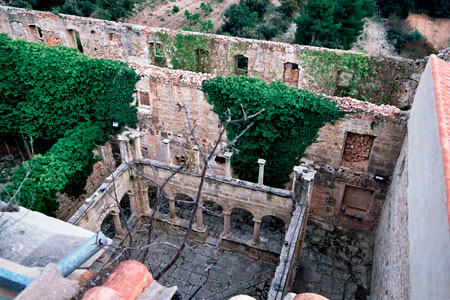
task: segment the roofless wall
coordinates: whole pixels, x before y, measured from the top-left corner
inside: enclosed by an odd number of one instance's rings
[[[30,41],[43,42],[52,45],[64,45],[77,48],[92,57],[106,58],[140,64],[158,66],[226,76],[237,75],[246,75],[260,78],[266,81],[280,80],[293,87],[307,89],[317,93],[339,96],[347,96],[380,104],[384,103],[406,107],[411,104],[418,80],[423,69],[422,63],[399,58],[387,57],[372,57],[351,52],[273,42],[246,39],[216,35],[177,31],[66,15],[56,15],[47,12],[31,11],[16,8],[0,6],[0,31],[8,33],[12,38],[23,38]]]

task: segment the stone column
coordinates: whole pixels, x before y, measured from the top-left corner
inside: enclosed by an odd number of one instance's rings
[[[111,215],[113,216],[113,220],[115,229],[116,232],[115,237],[120,238],[124,238],[125,236],[125,234],[122,228],[121,221],[120,222],[120,217],[119,213],[115,211],[111,211]]]
[[[223,236],[226,237],[230,235],[231,234],[230,225],[230,221],[231,211],[225,211],[223,212],[224,216],[224,225]]]
[[[201,171],[200,158],[200,153],[199,149],[197,145],[195,145],[192,149],[194,152],[194,168],[196,172],[200,172]]]
[[[225,152],[224,155],[226,159],[225,166],[225,176],[227,179],[231,179],[231,157],[233,153],[231,152]]]
[[[118,138],[119,142],[120,151],[122,162],[126,162],[130,163],[132,160],[128,145],[128,140],[123,138],[124,137],[119,136]]]
[[[141,180],[138,180],[137,187],[138,185],[139,193],[139,204],[141,208],[142,206],[142,214],[148,216],[151,212],[150,206],[149,205],[148,190],[148,186],[146,186],[145,181]]]
[[[170,220],[171,222],[175,222],[177,219],[175,207],[175,200],[171,199],[169,200],[170,216]]]
[[[206,230],[206,229],[203,223],[203,214],[202,216],[203,211],[201,206],[198,206],[196,210],[196,224],[195,229],[198,231],[202,231],[202,232]]]
[[[259,219],[253,219],[254,223],[254,230],[253,237],[251,245],[254,246],[259,246],[260,244],[259,233],[260,235],[261,220]]]
[[[170,139],[167,138],[162,141],[165,145],[165,160],[164,162],[168,164],[171,164],[171,160],[170,145]]]
[[[132,158],[136,161],[139,161],[143,159],[142,151],[141,146],[141,137],[140,133],[136,132],[134,132],[132,136],[130,138],[130,142],[133,141],[132,144],[134,145],[132,145],[134,149],[133,153],[134,157]]]
[[[259,170],[258,185],[262,186],[263,185],[264,173],[264,166],[266,162],[267,161],[263,159],[259,159],[258,162],[259,166]]]
[[[137,193],[135,192],[129,191],[127,193],[129,197],[130,209],[132,213],[134,213],[135,218],[138,218],[139,216],[139,212],[137,211],[139,207],[139,205],[137,197]],[[134,184],[133,185],[134,187]]]

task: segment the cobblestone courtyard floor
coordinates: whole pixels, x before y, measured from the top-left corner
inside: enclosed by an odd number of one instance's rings
[[[201,286],[206,278],[206,268],[215,261],[218,261],[211,268],[209,278],[207,282],[193,299],[227,299],[236,294],[246,294],[262,300],[267,298],[267,293],[277,265],[252,259],[243,255],[224,251],[217,251],[215,254],[215,247],[213,239],[207,239],[211,242],[205,245],[190,241],[189,246],[183,251],[182,255],[175,264],[165,275],[159,282],[166,286],[178,286],[178,291],[181,295],[183,300],[189,299],[197,287]],[[162,244],[153,248],[149,256],[149,266],[153,274],[155,274],[168,263],[175,253],[175,248]],[[181,244],[183,238],[160,233],[155,243],[168,242],[177,245]]]

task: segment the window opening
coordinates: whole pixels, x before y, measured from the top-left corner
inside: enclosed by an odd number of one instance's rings
[[[236,73],[239,75],[247,75],[248,71],[248,57],[242,56],[244,55],[239,55],[235,56],[235,61]]]
[[[284,64],[284,68],[283,81],[286,85],[296,88],[298,88],[299,70],[299,68],[298,64],[288,62]]]

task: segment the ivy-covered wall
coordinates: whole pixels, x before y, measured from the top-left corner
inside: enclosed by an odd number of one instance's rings
[[[96,159],[92,152],[96,147],[107,141],[109,135],[117,133],[120,129],[112,127],[115,121],[122,128],[126,126],[134,127],[137,121],[136,108],[130,105],[134,88],[139,76],[124,63],[103,59],[91,59],[74,49],[60,46],[52,47],[39,43],[31,43],[21,40],[14,41],[4,34],[0,34],[0,113],[0,135],[5,143],[15,139],[32,140],[36,154],[31,161],[24,162],[21,167],[15,170],[12,177],[12,184],[2,191],[2,198],[51,215],[58,208],[56,192],[66,192],[72,195],[80,195]]]

